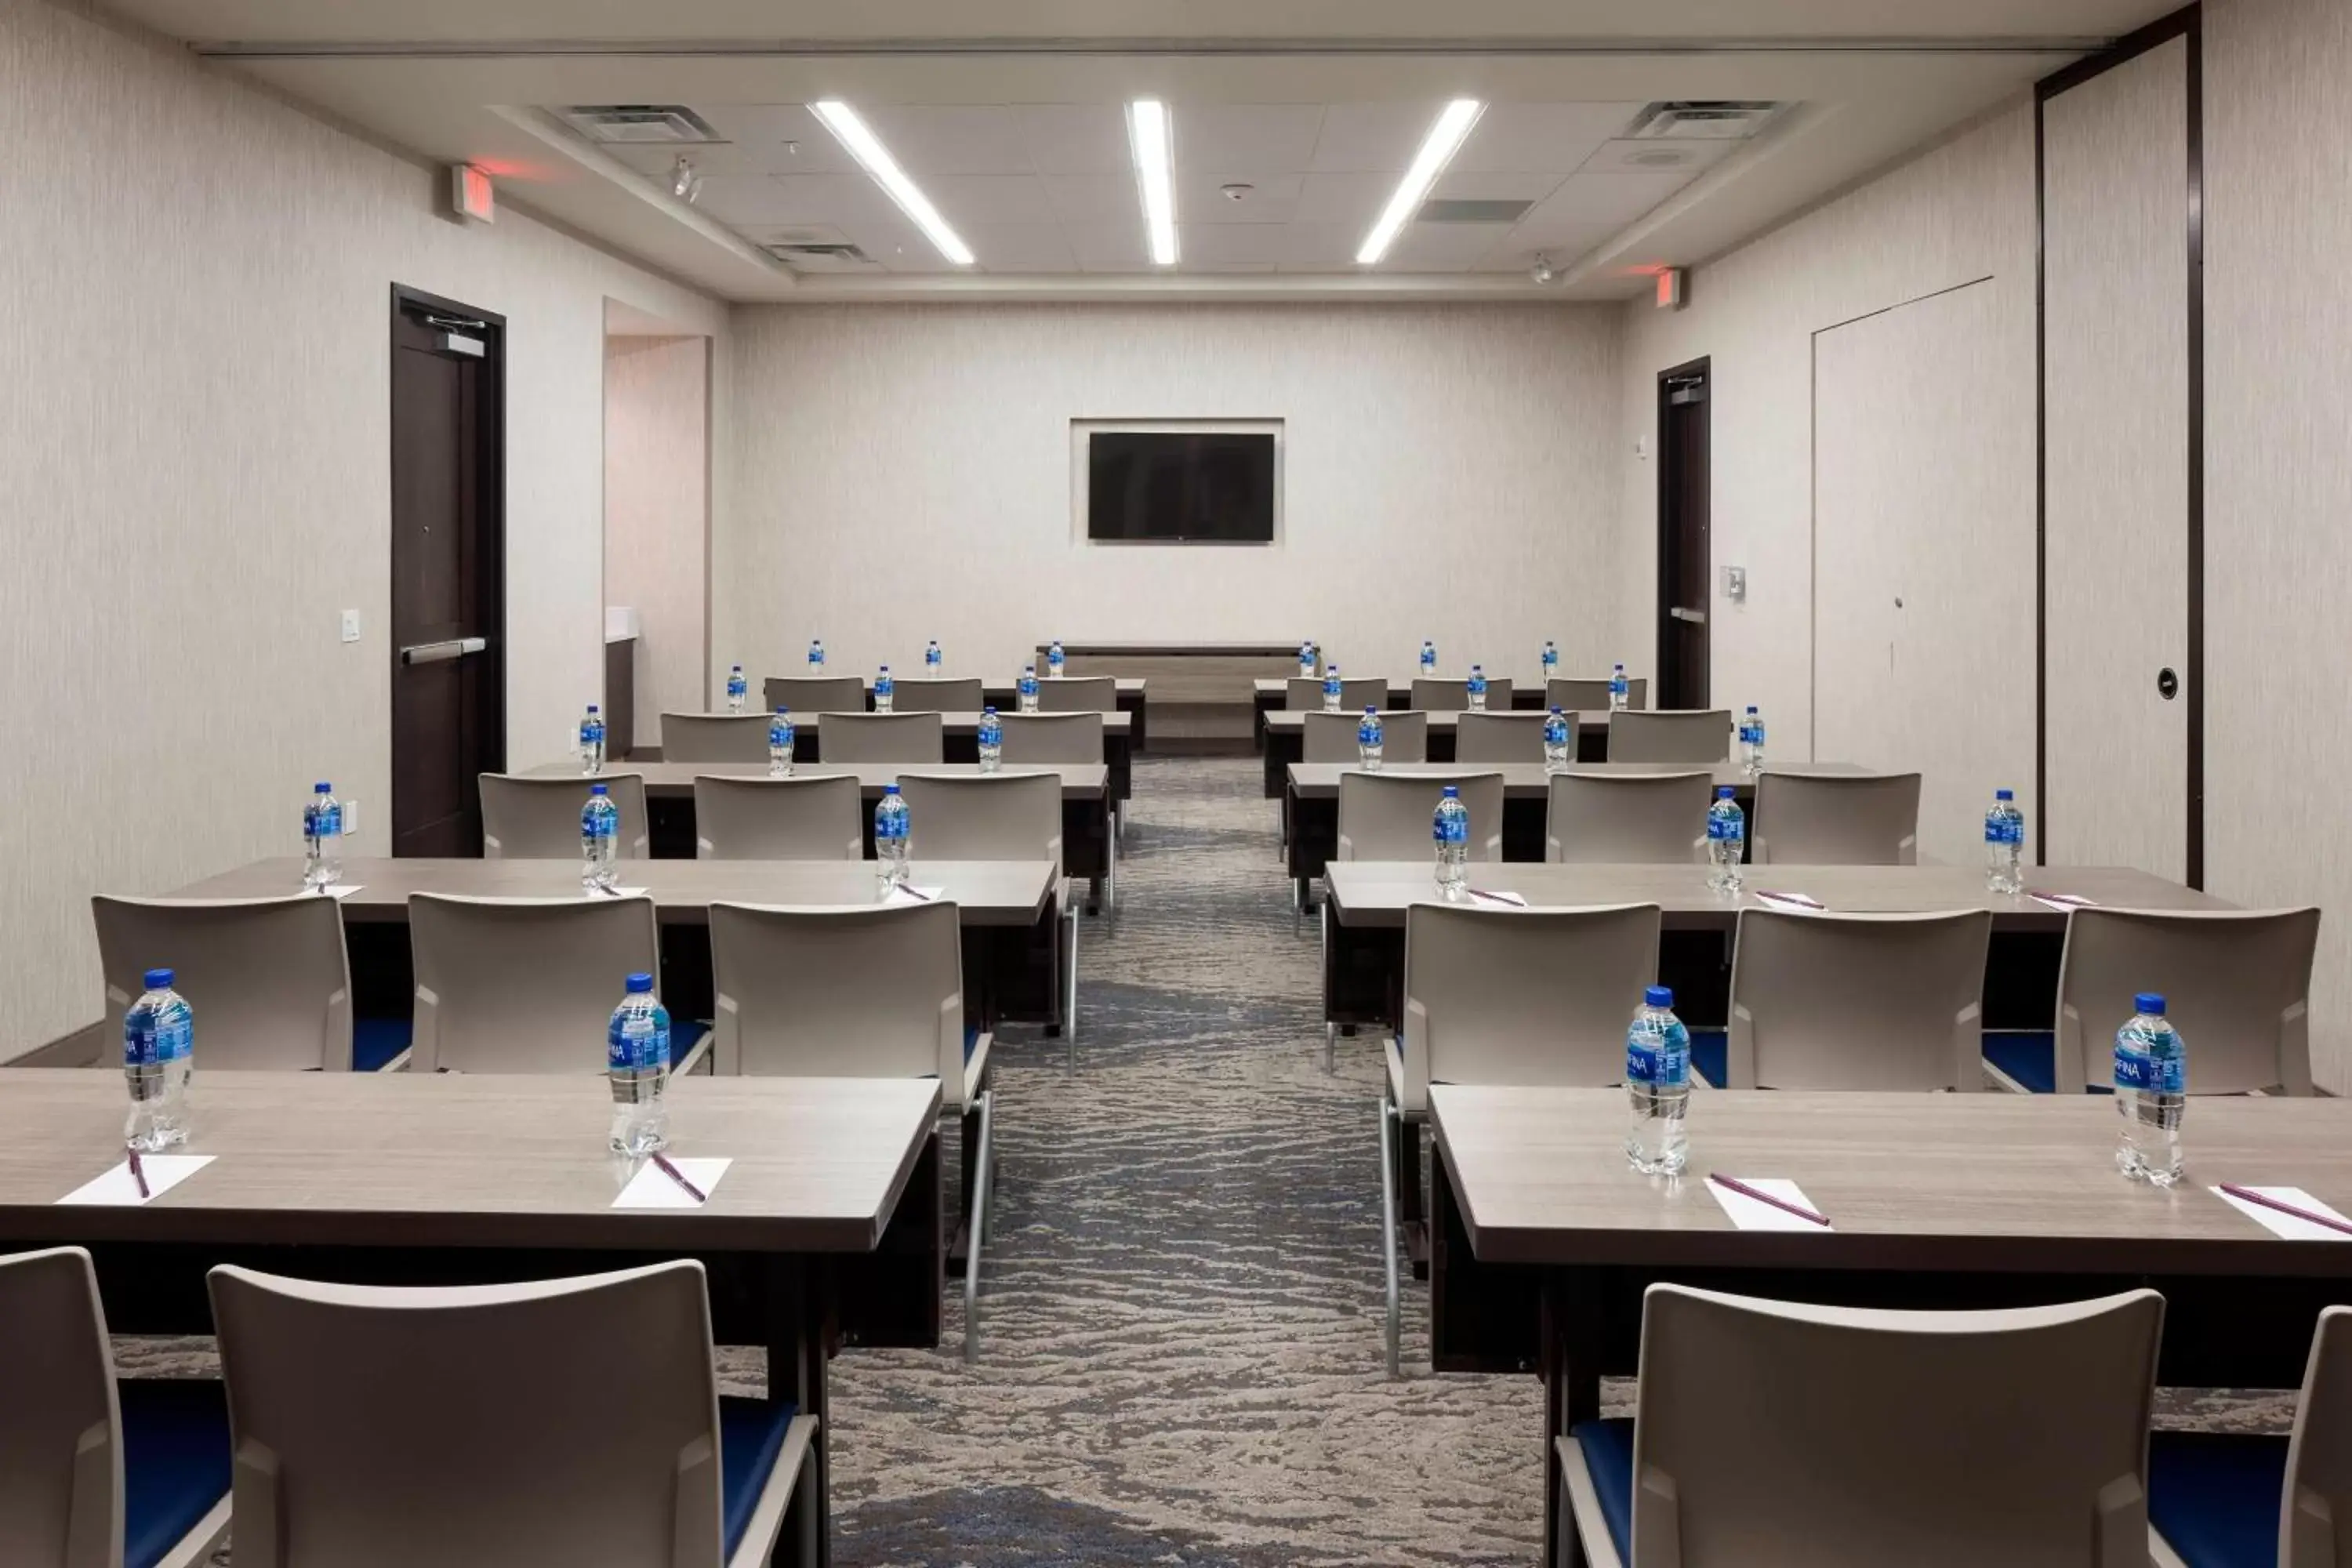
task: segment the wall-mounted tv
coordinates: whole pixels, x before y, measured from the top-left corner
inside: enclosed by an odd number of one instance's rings
[[[1271,543],[1275,537],[1276,508],[1276,437],[1273,433],[1094,430],[1087,434],[1087,534],[1097,542]]]

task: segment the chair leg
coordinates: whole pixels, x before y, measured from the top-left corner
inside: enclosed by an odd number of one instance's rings
[[[1325,1026],[1326,1036],[1323,1068],[1327,1075],[1335,1074],[1337,1024],[1327,1020]]]
[[[992,1147],[992,1090],[983,1090],[979,1100],[979,1130],[974,1158],[977,1174],[973,1184],[964,1286],[966,1324],[964,1359],[967,1365],[976,1363],[979,1344],[978,1298],[983,1245],[992,1179],[991,1165]]]
[[[1396,1208],[1396,1111],[1385,1085],[1381,1099],[1380,1124],[1382,1194],[1381,1216],[1386,1297],[1385,1333],[1388,1374],[1392,1380],[1400,1375],[1400,1288],[1397,1244],[1398,1218]]]
[[[1063,1026],[1066,1047],[1066,1064],[1067,1070],[1074,1073],[1076,1067],[1075,1045],[1077,1029],[1078,921],[1074,906],[1068,914],[1066,972]]]
[[[1107,847],[1107,868],[1108,872],[1103,908],[1104,917],[1108,918],[1115,911],[1118,861],[1118,834],[1114,832],[1108,836]]]

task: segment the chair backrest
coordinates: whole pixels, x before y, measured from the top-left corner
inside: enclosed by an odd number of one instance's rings
[[[659,973],[655,908],[651,898],[599,896],[576,900],[478,899],[414,892],[408,909],[415,983],[413,1071],[580,1072],[602,1070],[604,1031],[630,973]]]
[[[1980,1009],[1991,914],[1984,910],[1921,913],[1800,913],[1747,908],[1738,916],[1731,983],[1727,1076],[1729,1089],[1983,1089]]]
[[[1887,866],[1916,864],[1921,775],[1916,773],[1840,776],[1777,773],[1767,770],[1757,781],[1750,858],[1757,863]]]
[[[2281,1505],[2278,1563],[2300,1568],[2339,1568],[2352,1542],[2352,1307],[2330,1306],[2319,1315],[2290,1439]]]
[[[121,1426],[110,1344],[89,1253],[69,1246],[0,1257],[0,1562],[42,1568],[121,1568],[124,1549],[124,1473]]]
[[[1404,963],[1402,1096],[1405,1110],[1423,1110],[1431,1081],[1498,1087],[1602,1087],[1624,1079],[1626,1027],[1656,973],[1661,912],[1657,905],[1513,910],[1426,902],[1407,910]]]
[[[587,776],[481,773],[479,780],[486,858],[541,858],[579,860],[582,851],[581,817],[593,784],[604,784],[619,814],[617,858],[642,858],[649,853],[647,811],[642,773],[618,773]]]
[[[983,682],[978,678],[904,678],[894,680],[893,707],[895,712],[978,712],[984,705]]]
[[[1685,763],[1715,763],[1728,761],[1733,731],[1728,710],[1630,710],[1611,714],[1607,758],[1612,762]]]
[[[730,777],[698,775],[692,780],[698,859],[859,859],[864,858],[864,818],[861,784],[856,776]]]
[[[1501,773],[1397,774],[1354,770],[1340,774],[1336,858],[1342,860],[1417,860],[1433,858],[1433,815],[1445,785],[1455,785],[1469,814],[1468,859],[1478,862],[1502,859],[1504,783]]]
[[[310,1283],[221,1265],[208,1277],[235,1447],[233,1501],[237,1568],[285,1568],[299,1562],[359,1564],[596,1562],[719,1568],[724,1540],[717,1384],[703,1266],[681,1259],[610,1274],[520,1284],[415,1289]]]
[[[1706,816],[1713,796],[1714,775],[1707,772],[1637,774],[1570,772],[1553,774],[1549,780],[1546,858],[1554,862],[1586,864],[1688,864],[1705,860]]]
[[[793,908],[713,903],[709,915],[716,1005],[712,1058],[717,1073],[763,1076],[897,1078],[938,1076],[950,1106],[962,1102],[964,1021],[959,910],[953,903],[940,902],[864,908]]]
[[[1045,712],[1111,712],[1117,710],[1117,678],[1112,676],[1085,676],[1045,679],[1039,681],[1039,705]]]
[[[1570,711],[1604,711],[1610,707],[1610,677],[1593,678],[1553,678],[1546,683],[1545,708],[1558,707]],[[1648,678],[1628,677],[1628,703],[1631,710],[1645,710],[1648,706]]]
[[[768,760],[769,715],[664,711],[660,714],[663,760],[667,763],[757,763]]]
[[[2075,910],[2069,918],[2058,983],[2056,1089],[2079,1093],[2087,1079],[2105,1083],[2113,1035],[2131,1016],[2133,996],[2151,990],[2166,995],[2168,1015],[2188,1045],[2188,1091],[2201,1094],[2276,1089],[2297,1095],[2312,1093],[2308,1027],[2309,992],[2321,911],[2316,910],[2158,911],[2101,908]]]
[[[2141,1568],[2148,1562],[2146,1442],[2163,1311],[2163,1298],[2148,1289],[2080,1303],[1984,1311],[1903,1311],[1772,1302],[1658,1283],[1644,1293],[1633,1454],[1631,1568],[1788,1568],[1823,1563],[1881,1563],[1935,1568],[1999,1563]],[[1946,1465],[1922,1461],[1927,1452],[1964,1458],[1969,1484],[1956,1487]]]
[[[1067,763],[1099,763],[1105,761],[1103,713],[1099,710],[1084,710],[1053,713],[1000,713],[1003,738],[1001,762],[1026,764]]]
[[[92,909],[104,982],[106,1040],[119,1043],[126,1013],[142,992],[145,970],[168,966],[174,971],[173,988],[187,999],[197,1021],[198,1059],[205,1069],[350,1069],[352,1046],[351,984],[339,900],[316,894],[293,894],[275,900],[173,900],[94,896]]]
[[[1359,761],[1358,731],[1362,713],[1327,713],[1310,710],[1303,715],[1302,762],[1351,763]],[[1428,715],[1417,710],[1382,711],[1382,763],[1423,763],[1427,757]]]
[[[819,757],[825,763],[940,763],[944,760],[943,722],[938,712],[900,712],[882,713],[827,711],[821,715],[818,734]]]
[[[1360,715],[1366,706],[1383,707],[1388,701],[1390,688],[1386,678],[1342,678],[1341,710]],[[1321,677],[1291,677],[1286,679],[1285,709],[1293,711],[1320,710],[1323,706],[1323,681]]]
[[[1542,712],[1464,711],[1456,718],[1455,761],[1462,763],[1541,763],[1544,760],[1543,731],[1549,715]],[[1573,736],[1575,721],[1571,715],[1569,721]]]
[[[778,707],[788,708],[793,714],[866,710],[868,702],[865,678],[857,675],[770,677],[762,683],[765,710],[772,715]]]
[[[902,773],[898,781],[908,812],[911,838],[924,860],[1051,860],[1059,871],[1063,855],[1062,778],[1056,773],[939,774]]]
[[[1414,677],[1410,684],[1410,707],[1431,711],[1467,711],[1469,705],[1466,678]],[[1486,710],[1492,712],[1509,711],[1513,700],[1513,681],[1507,677],[1489,677]]]

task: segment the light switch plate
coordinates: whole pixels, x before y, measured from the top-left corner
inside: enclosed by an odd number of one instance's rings
[[[1744,602],[1747,585],[1745,568],[1740,566],[1727,566],[1723,569],[1723,590],[1726,597],[1734,602]]]
[[[362,617],[359,609],[345,609],[341,612],[341,641],[348,643],[359,640],[362,629]]]
[[[356,800],[345,799],[339,802],[341,819],[341,833],[345,838],[360,832],[359,807]]]

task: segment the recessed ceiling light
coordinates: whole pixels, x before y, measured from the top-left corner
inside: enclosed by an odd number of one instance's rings
[[[1153,263],[1162,267],[1174,265],[1178,258],[1172,194],[1172,125],[1167,107],[1159,100],[1144,100],[1131,102],[1129,107],[1131,145],[1142,200],[1149,247]]]
[[[863,120],[847,105],[835,100],[811,104],[811,110],[860,164],[885,190],[950,264],[971,266],[974,257]]]
[[[1357,262],[1367,267],[1381,261],[1404,225],[1467,136],[1484,109],[1480,100],[1463,99],[1450,102],[1431,127],[1406,174],[1357,254]]]

